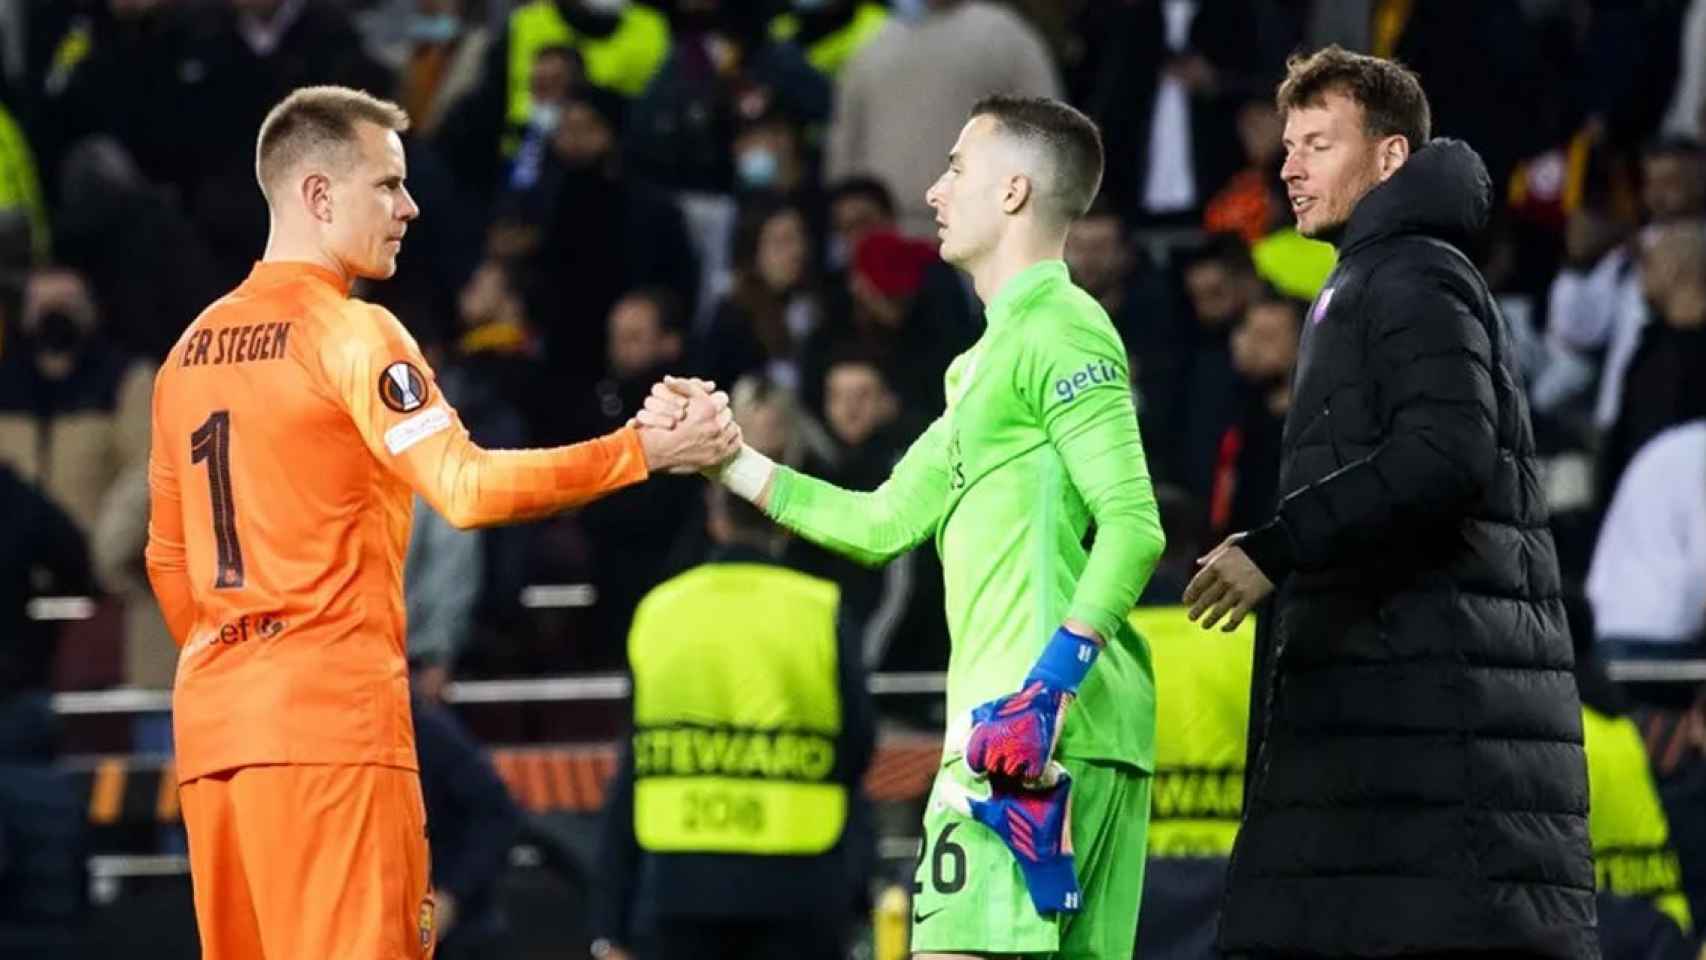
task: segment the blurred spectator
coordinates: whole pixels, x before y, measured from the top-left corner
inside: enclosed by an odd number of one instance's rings
[[[411,116],[411,129],[422,137],[434,137],[452,106],[475,90],[481,81],[483,66],[493,43],[490,32],[480,20],[470,17],[471,0],[387,0],[359,18],[373,57],[396,74],[396,100]]]
[[[0,955],[25,957],[78,956],[74,945],[85,922],[87,876],[83,857],[88,805],[57,765],[59,728],[46,691],[56,625],[34,621],[27,614],[27,602],[36,595],[86,594],[92,585],[84,537],[63,511],[4,464],[0,464],[0,555]]]
[[[49,142],[43,159],[45,170],[57,173],[59,156],[67,146],[93,133],[113,136],[133,155],[145,180],[170,188],[186,209],[196,200],[203,182],[236,164],[253,146],[254,104],[235,76],[236,44],[215,39],[218,18],[228,13],[227,3],[190,8],[172,0],[155,3],[103,0],[91,16],[60,21],[37,127]]]
[[[727,386],[748,373],[761,374],[796,392],[801,381],[798,359],[802,343],[820,325],[822,306],[816,290],[808,223],[799,204],[771,196],[757,196],[748,200],[737,225],[732,253],[735,272],[734,287],[718,308],[699,348],[698,367],[714,382]]]
[[[71,773],[57,766],[59,728],[45,692],[13,693],[0,688],[0,955],[22,958],[82,956],[83,936],[88,924],[87,801],[74,787]]]
[[[516,448],[540,443],[543,423],[561,431],[566,418],[562,414],[562,394],[551,385],[542,370],[526,300],[511,267],[500,260],[482,262],[456,300],[460,326],[456,339],[447,344],[429,341],[423,346],[444,396],[455,406],[473,441],[488,449]],[[478,580],[475,626],[487,625],[501,633],[511,628],[519,614],[519,594],[530,578],[527,559],[535,530],[526,524],[488,528],[478,532],[478,559],[464,537],[446,550],[452,555],[465,554]],[[425,506],[417,502],[415,515],[419,523]],[[459,652],[474,640],[458,639]],[[438,537],[449,538],[451,531],[439,529]],[[436,517],[424,522],[443,523]]]
[[[823,563],[807,570],[840,584],[843,626],[857,636],[866,667],[872,670],[926,671],[946,669],[948,652],[941,569],[934,548],[906,552],[880,569],[870,569],[838,555],[825,555]],[[834,461],[809,456],[804,471],[851,490],[874,490],[886,480],[905,450],[927,425],[922,417],[905,411],[893,386],[889,365],[870,352],[851,345],[836,352],[825,373],[825,422],[840,454]]]
[[[599,378],[604,349],[605,322],[610,308],[622,293],[640,286],[664,285],[689,304],[697,290],[697,266],[680,211],[664,193],[632,177],[618,148],[620,105],[612,95],[590,88],[573,93],[566,101],[542,171],[538,197],[545,220],[544,232],[530,258],[532,317],[544,339],[546,360],[567,395],[578,395]]]
[[[1661,432],[1639,450],[1622,476],[1601,527],[1586,585],[1597,623],[1599,639],[1610,655],[1695,656],[1706,638],[1706,420],[1696,420]]]
[[[788,570],[778,562],[788,535],[754,507],[717,486],[706,488],[709,534],[716,547],[708,562],[657,587],[642,604],[628,641],[634,688],[633,732],[607,796],[597,867],[594,956],[651,959],[772,957],[833,958],[845,956],[854,918],[867,909],[874,840],[862,783],[875,748],[876,724],[856,640],[838,627],[838,597],[832,584]],[[792,775],[754,779],[742,758],[768,754],[778,736],[794,736],[802,755],[823,759]],[[720,751],[718,760],[680,748],[704,734],[751,747]]]
[[[1245,165],[1213,194],[1204,211],[1203,226],[1207,232],[1235,232],[1252,248],[1290,215],[1279,171],[1283,159],[1281,142],[1282,120],[1270,101],[1265,99],[1252,99],[1238,105],[1236,115],[1237,129]]]
[[[858,243],[865,234],[877,230],[893,230],[897,221],[894,197],[881,181],[867,176],[853,176],[837,182],[831,186],[829,193],[829,231],[826,241],[825,263],[831,272],[825,279],[830,287],[845,289],[847,271]]]
[[[798,48],[768,39],[762,6],[737,0],[670,0],[671,50],[662,68],[634,103],[627,133],[627,151],[637,172],[667,187],[700,192],[726,192],[735,181],[731,145],[739,125],[775,110],[807,125],[827,121],[831,106],[830,82],[807,63]]]
[[[1141,0],[1123,5],[1101,25],[1115,54],[1104,57],[1086,111],[1101,124],[1108,162],[1103,190],[1132,223],[1196,224],[1211,193],[1227,182],[1243,163],[1233,119],[1238,104],[1252,98],[1269,99],[1282,72],[1283,59],[1301,40],[1302,26],[1290,5],[1262,0],[1243,4],[1213,0]]]
[[[799,126],[784,113],[769,111],[740,124],[731,145],[736,192],[742,194],[772,192],[797,199],[813,224],[821,224],[820,203]]]
[[[937,243],[909,238],[884,228],[865,232],[854,249],[846,280],[847,299],[806,346],[802,363],[808,382],[822,383],[829,358],[839,347],[854,343],[886,365],[904,408],[928,419],[944,408],[943,377],[953,358],[971,346],[982,330],[980,304],[975,313],[961,273],[937,257]]]
[[[1175,366],[1169,359],[1178,347],[1177,319],[1171,305],[1164,277],[1152,265],[1147,255],[1133,244],[1123,217],[1105,198],[1098,198],[1089,211],[1070,226],[1064,256],[1074,283],[1095,297],[1113,322],[1126,346],[1144,436],[1159,436],[1163,426],[1154,416],[1159,408],[1147,402],[1160,386],[1157,375]]]
[[[1262,287],[1248,249],[1236,235],[1222,234],[1186,254],[1181,272],[1194,323],[1181,323],[1169,357],[1153,356],[1156,361],[1172,363],[1172,370],[1157,370],[1143,378],[1156,387],[1143,398],[1158,408],[1153,419],[1162,426],[1159,435],[1150,437],[1162,477],[1173,478],[1195,497],[1207,501],[1211,495],[1213,473],[1223,435],[1239,419],[1246,391],[1232,363],[1230,340],[1234,328]]]
[[[55,234],[58,259],[86,274],[96,300],[122,310],[102,332],[122,351],[157,363],[162,360],[190,321],[220,293],[213,258],[197,228],[167,191],[146,181],[127,150],[110,136],[98,135],[79,142],[65,157]]]
[[[1706,414],[1706,392],[1700,389],[1700,373],[1706,369],[1706,220],[1671,223],[1657,229],[1641,261],[1641,278],[1648,320],[1640,327],[1638,343],[1628,361],[1616,420],[1606,436],[1601,454],[1601,502],[1608,500],[1626,463],[1647,441],[1668,427]]]
[[[42,189],[37,173],[35,156],[26,133],[4,101],[0,98],[0,212],[20,211],[26,215],[33,256],[38,260],[44,259],[49,251],[50,231]]]
[[[599,598],[594,612],[600,645],[598,662],[614,667],[623,663],[619,639],[626,636],[634,609],[644,594],[667,577],[674,540],[695,515],[702,485],[697,477],[658,476],[646,483],[622,490],[583,507],[577,518],[593,548],[592,581]],[[577,402],[575,430],[580,437],[601,436],[625,424],[640,408],[651,387],[667,374],[684,375],[685,319],[679,297],[662,287],[633,290],[621,298],[610,311],[607,355],[603,378]],[[719,381],[719,388],[728,389],[732,384]]]
[[[527,193],[539,184],[548,152],[552,149],[562,122],[564,109],[568,100],[582,85],[581,64],[575,52],[567,46],[542,47],[535,56],[530,76],[530,98],[528,115],[519,132],[520,142],[506,178],[506,189],[511,193]],[[620,129],[620,105],[613,95],[602,96],[588,92],[589,103],[595,98],[613,130]],[[524,206],[536,208],[537,204],[529,203]]]
[[[1398,59],[1426,79],[1434,136],[1465,139],[1484,158],[1493,184],[1505,185],[1518,159],[1544,149],[1562,133],[1554,119],[1542,115],[1543,108],[1562,99],[1546,89],[1537,31],[1527,18],[1519,0],[1480,0],[1474,3],[1380,3],[1371,40],[1373,55]],[[1597,3],[1586,5],[1598,12],[1618,5]],[[1585,35],[1591,43],[1597,32],[1590,28]]]
[[[149,484],[147,458],[126,467],[107,491],[89,541],[94,570],[103,589],[122,600],[124,619],[124,685],[145,690],[171,690],[180,649],[166,626],[145,571],[144,557],[149,521]],[[136,714],[132,722],[132,751],[169,756],[172,752],[172,729],[170,712]]]
[[[29,600],[42,595],[86,595],[93,590],[86,536],[59,505],[6,464],[0,462],[0,509],[8,520],[0,529],[0,700],[17,693],[47,689],[57,624],[32,620],[27,613]]]
[[[529,74],[538,52],[547,47],[565,45],[576,49],[585,65],[586,79],[594,85],[631,97],[641,94],[665,60],[670,47],[667,20],[650,5],[633,3],[615,4],[598,0],[532,0],[522,3],[509,15],[506,58],[509,95],[505,112],[510,125],[519,126],[527,119],[532,104]]]
[[[1572,214],[1565,233],[1565,265],[1551,285],[1546,326],[1548,365],[1534,384],[1535,407],[1543,412],[1562,411],[1590,397],[1591,421],[1599,431],[1609,430],[1618,418],[1626,373],[1649,316],[1641,275],[1642,249],[1653,241],[1651,232],[1643,232],[1623,244],[1616,224],[1588,208]],[[1657,141],[1644,150],[1642,158],[1642,206],[1652,226],[1706,216],[1706,151],[1691,141]]]
[[[93,529],[104,498],[124,469],[147,458],[153,372],[150,363],[128,359],[101,334],[102,323],[95,301],[82,275],[62,267],[45,267],[30,275],[21,319],[0,360],[0,458],[37,485],[65,509],[85,535]]]
[[[800,395],[806,409],[820,418],[824,415],[823,379],[825,362],[829,351],[852,328],[855,306],[851,284],[852,259],[859,242],[867,233],[878,231],[894,232],[895,209],[892,195],[881,182],[871,177],[854,176],[833,184],[828,193],[827,206],[828,223],[823,235],[824,280],[822,285],[823,323],[802,350],[803,372]]]
[[[456,529],[419,495],[414,496],[412,525],[404,570],[407,634],[407,659],[412,675],[412,689],[423,699],[439,702],[454,674],[457,659],[472,637],[474,612],[483,580],[482,531]]]
[[[1692,0],[1688,3],[1680,38],[1680,70],[1664,117],[1663,130],[1664,134],[1699,140],[1706,139],[1706,69],[1706,0]]]
[[[1245,406],[1239,419],[1222,434],[1209,501],[1211,534],[1219,539],[1233,532],[1253,529],[1273,514],[1278,504],[1277,491],[1282,433],[1291,398],[1290,386],[1307,305],[1271,292],[1251,303],[1231,337],[1232,364],[1244,384]]]
[[[923,197],[952,145],[972,105],[983,96],[998,92],[1037,96],[1060,96],[1060,83],[1046,48],[1038,34],[1013,12],[986,0],[929,0],[898,11],[838,75],[836,104],[825,157],[825,178],[833,182],[855,174],[872,175],[887,185],[899,204],[901,230],[916,237],[934,237],[935,217]]]
[[[424,697],[417,687],[410,703],[420,767],[421,791],[428,819],[434,927],[439,943],[436,955],[441,960],[497,960],[514,955],[507,947],[508,922],[498,895],[500,881],[509,865],[510,851],[522,834],[524,815],[517,807],[488,755],[452,711],[433,697]]]
[[[517,152],[530,122],[540,118],[534,107],[560,87],[559,76],[573,89],[589,84],[629,98],[642,91],[662,62],[670,46],[665,18],[648,4],[625,3],[618,6],[598,0],[523,0],[510,9],[499,36],[495,36],[486,56],[481,83],[449,109],[434,139],[462,184],[479,186],[484,203]],[[565,52],[540,73],[541,53],[551,48]]]
[[[890,15],[884,4],[865,0],[790,0],[790,10],[775,17],[768,26],[772,40],[790,43],[801,49],[812,66],[827,77],[834,78],[846,63],[876,36]]]

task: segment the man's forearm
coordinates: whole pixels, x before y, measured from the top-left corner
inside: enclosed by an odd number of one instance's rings
[[[620,430],[608,435],[563,447],[545,449],[487,451],[467,441],[446,452],[435,475],[423,478],[426,488],[419,492],[457,529],[468,529],[542,517],[588,502],[645,479],[649,475],[644,455],[632,430]]]
[[[770,482],[765,510],[774,520],[810,541],[869,566],[878,566],[918,545],[935,530],[941,502],[932,503],[907,496],[900,487],[887,483],[874,492],[851,491],[786,468],[778,468]]]

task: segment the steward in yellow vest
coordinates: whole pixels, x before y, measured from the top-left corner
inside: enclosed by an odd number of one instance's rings
[[[638,957],[832,956],[840,951],[864,895],[872,834],[858,792],[874,747],[874,719],[856,646],[837,629],[839,593],[836,585],[776,564],[785,537],[757,509],[716,487],[710,493],[709,530],[716,548],[710,561],[656,587],[636,608],[628,642],[633,688],[633,729],[608,797],[598,885],[603,903],[593,918],[603,943],[622,946]]]

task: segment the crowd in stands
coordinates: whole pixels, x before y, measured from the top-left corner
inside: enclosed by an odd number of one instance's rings
[[[1152,474],[1181,547],[1248,527],[1267,513],[1296,337],[1333,262],[1332,249],[1293,232],[1278,174],[1282,129],[1270,95],[1288,52],[1332,42],[1399,57],[1422,74],[1441,135],[1468,139],[1491,169],[1499,211],[1479,253],[1520,349],[1569,580],[1588,589],[1608,639],[1634,645],[1699,639],[1706,612],[1706,506],[1688,424],[1706,415],[1693,372],[1706,357],[1706,156],[1701,150],[1703,3],[1142,1],[1002,4],[985,0],[611,3],[594,0],[84,0],[12,4],[2,21],[0,463],[47,496],[83,536],[93,582],[123,610],[124,669],[103,679],[159,688],[170,683],[172,651],[140,573],[150,375],[189,318],[244,276],[264,243],[264,203],[253,181],[253,134],[267,107],[296,85],[336,81],[397,99],[410,110],[409,186],[423,208],[396,279],[357,290],[394,310],[417,337],[478,441],[489,446],[568,443],[621,426],[662,372],[693,373],[742,390],[742,423],[777,456],[851,486],[871,486],[942,405],[941,372],[980,333],[979,307],[964,278],[936,258],[924,195],[969,104],[991,90],[1069,97],[1102,125],[1109,163],[1102,196],[1069,238],[1072,275],[1104,304],[1126,341]],[[523,529],[458,534],[422,508],[409,573],[416,656],[422,665],[492,673],[619,666],[627,616],[647,589],[703,554],[701,487],[674,479]],[[795,563],[841,581],[867,634],[871,667],[939,667],[946,649],[929,554],[876,574],[800,546]],[[543,641],[517,600],[527,583],[591,582],[594,612]],[[1144,600],[1171,603],[1187,570],[1166,566]],[[41,645],[9,654],[39,661],[17,678],[45,677]]]

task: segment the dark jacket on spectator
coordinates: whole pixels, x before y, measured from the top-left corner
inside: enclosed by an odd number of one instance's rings
[[[85,537],[68,516],[46,496],[20,478],[10,467],[0,462],[0,516],[6,519],[0,527],[0,699],[12,691],[45,688],[53,651],[51,626],[34,622],[26,616],[26,604],[36,593],[35,572],[38,568],[51,574],[51,592],[80,593],[91,589],[92,579]],[[4,753],[6,741],[0,736],[0,753]]]
[[[429,830],[433,888],[449,892],[457,901],[456,923],[447,933],[447,941],[469,946],[500,934],[505,926],[494,892],[509,862],[509,853],[522,831],[522,815],[483,749],[447,707],[412,696],[411,708],[420,762],[421,783]]]
[[[1359,202],[1337,243],[1340,261],[1306,322],[1282,452],[1278,516],[1244,541],[1251,558],[1279,585],[1271,666],[1258,679],[1252,728],[1261,730],[1244,821],[1232,859],[1221,933],[1223,950],[1339,956],[1478,949],[1512,957],[1598,957],[1580,702],[1526,403],[1513,370],[1508,335],[1479,274],[1459,251],[1487,221],[1491,185],[1479,157],[1461,142],[1437,140]]]
[[[93,529],[104,497],[124,469],[147,458],[153,365],[128,359],[97,332],[83,341],[73,368],[64,379],[53,381],[41,375],[30,344],[21,338],[12,338],[0,363],[0,462],[7,463],[53,498],[86,534]]]
[[[86,905],[86,801],[72,786],[69,775],[53,766],[58,729],[46,694],[0,694],[0,957],[55,957],[78,956],[74,945]]]

